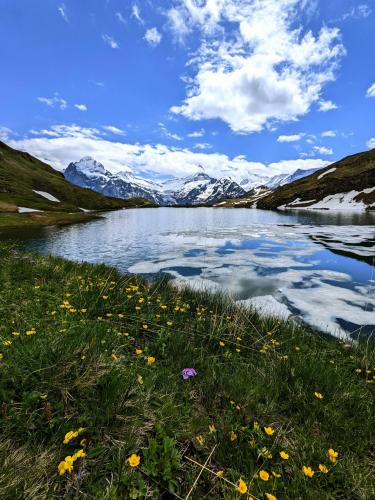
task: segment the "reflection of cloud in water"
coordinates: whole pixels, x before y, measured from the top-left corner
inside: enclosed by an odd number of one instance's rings
[[[258,210],[192,209],[161,209],[127,210],[108,213],[104,218],[88,224],[46,229],[25,245],[26,249],[65,257],[76,261],[101,262],[114,266],[124,272],[157,273],[165,271],[179,281],[214,291],[225,289],[236,298],[269,311],[272,307],[280,312],[287,306],[293,314],[298,313],[313,326],[341,335],[354,330],[359,325],[367,325],[369,330],[375,322],[375,283],[369,284],[373,268],[369,263],[375,252],[375,214],[356,214],[354,218],[348,214],[310,213],[282,213]],[[348,251],[355,259],[337,254]]]
[[[322,330],[341,337],[348,336],[349,325],[375,325],[375,299],[368,286],[353,281],[349,258],[338,265],[333,254],[326,251],[317,253],[318,246],[310,238],[315,232],[316,240],[326,233],[331,238],[342,238],[343,242],[340,247],[351,244],[351,251],[357,251],[359,255],[366,255],[371,249],[361,247],[357,227],[347,226],[340,228],[334,226],[324,227],[304,226],[285,229],[281,226],[268,225],[267,227],[258,227],[253,231],[240,232],[226,228],[217,234],[213,231],[207,231],[204,235],[199,231],[188,231],[180,233],[164,233],[164,238],[168,240],[173,250],[163,255],[163,262],[155,260],[140,261],[129,268],[129,272],[146,273],[169,272],[180,281],[184,274],[184,282],[195,288],[202,288],[216,291],[224,289],[242,303],[253,306],[266,313],[273,312],[285,316],[287,313],[287,303],[291,311],[298,311],[306,322]],[[372,228],[362,227],[364,239],[370,240]],[[193,270],[181,274],[175,271],[183,268]],[[347,267],[348,273],[340,271],[343,265]],[[367,266],[370,279],[371,267]],[[351,239],[351,232],[355,233],[355,237]],[[366,265],[358,262],[357,267]],[[167,270],[173,267],[173,273]],[[366,273],[365,267],[360,270]],[[336,272],[335,266],[340,267]]]

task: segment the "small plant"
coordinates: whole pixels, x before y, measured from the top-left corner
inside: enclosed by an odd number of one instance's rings
[[[181,456],[180,451],[176,448],[176,444],[175,440],[162,434],[163,433],[158,429],[156,436],[148,439],[148,448],[143,450],[144,462],[143,469],[147,474],[149,476],[157,481],[161,485],[171,493],[175,493],[177,485],[176,479],[181,468]]]

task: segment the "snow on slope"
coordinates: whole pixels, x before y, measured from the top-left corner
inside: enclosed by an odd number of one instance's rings
[[[47,192],[43,191],[31,190],[35,193],[47,199],[47,200],[60,203],[61,201],[57,198],[51,194]]]
[[[375,204],[368,206],[361,201],[356,199],[361,194],[371,194],[375,189],[375,187],[371,188],[367,188],[362,191],[357,191],[353,190],[346,193],[339,193],[327,196],[321,200],[317,202],[314,200],[301,201],[300,198],[295,199],[294,201],[286,205],[279,206],[278,209],[282,210],[289,209],[300,209],[304,208],[309,209],[338,210],[356,210],[363,211],[369,208],[375,208]]]

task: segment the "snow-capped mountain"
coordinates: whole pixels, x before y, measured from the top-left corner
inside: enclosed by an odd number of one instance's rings
[[[186,205],[211,204],[226,198],[242,196],[246,192],[237,183],[230,179],[215,179],[202,172],[180,179],[169,180],[159,183],[137,177],[130,172],[126,171],[114,174],[105,169],[103,165],[90,157],[84,157],[79,162],[70,163],[64,173],[65,178],[71,182],[80,186],[89,188],[109,196],[120,198],[142,197],[162,205]]]
[[[184,178],[165,181],[162,185],[163,192],[165,196],[175,200],[175,204],[182,205],[212,204],[225,198],[234,198],[242,195],[246,192],[235,182],[228,178],[215,179],[204,173],[201,172]]]
[[[224,200],[242,197],[256,188],[262,186],[272,190],[314,173],[318,169],[298,170],[291,174],[282,174],[271,178],[256,174],[250,174],[237,182],[230,178],[214,178],[202,171],[187,177],[158,182],[138,177],[128,170],[116,173],[111,173],[101,163],[90,157],[85,157],[77,162],[70,163],[64,173],[65,179],[77,185],[94,190],[108,196],[126,199],[136,197],[145,198],[159,205],[183,205],[216,204]]]
[[[303,178],[312,174],[320,169],[310,169],[306,170],[298,169],[294,173],[290,174],[281,174],[273,177],[267,182],[264,185],[270,189],[275,189],[279,187],[290,183]]]
[[[117,174],[113,174],[107,170],[102,164],[90,157],[83,157],[80,161],[71,163],[64,172],[65,178],[74,184],[99,192],[108,196],[125,199],[137,197],[145,198],[155,203],[159,204],[163,203],[163,198],[158,191],[158,185],[143,179],[135,176],[130,172],[121,172]]]

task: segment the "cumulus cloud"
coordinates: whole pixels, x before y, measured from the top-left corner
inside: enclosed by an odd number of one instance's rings
[[[193,2],[189,0],[181,0],[167,12],[169,26],[178,40],[184,40],[191,32],[198,32],[203,42],[188,63],[195,73],[192,85],[188,85],[186,98],[182,104],[172,107],[171,111],[193,120],[210,119],[221,119],[236,133],[247,133],[258,132],[275,120],[283,122],[293,121],[308,113],[313,103],[321,101],[322,92],[326,83],[335,79],[335,72],[341,58],[345,52],[338,29],[324,26],[316,33],[304,30],[299,24],[300,14],[311,3],[304,0],[214,0],[205,2]]]
[[[126,133],[125,131],[115,126],[111,125],[107,125],[102,127],[105,130],[111,133],[111,134],[124,136]]]
[[[158,45],[161,42],[162,36],[159,32],[156,27],[154,27],[147,30],[144,37],[148,44],[154,47]]]
[[[68,19],[66,6],[63,2],[58,8],[58,11],[64,20],[65,22],[69,23],[69,19]]]
[[[59,109],[64,110],[66,109],[68,104],[66,100],[60,97],[58,93],[55,93],[53,97],[38,97],[37,100],[42,103],[47,105],[48,107],[57,108],[61,108]]]
[[[321,133],[322,138],[323,137],[327,137],[331,138],[336,137],[337,133],[336,132],[331,130],[328,130]]]
[[[8,141],[9,137],[12,135],[12,131],[10,128],[2,126],[0,126],[0,140],[3,141]]]
[[[325,101],[320,101],[319,104],[319,111],[324,112],[325,112],[336,109],[339,107],[336,104],[329,100]]]
[[[367,143],[368,150],[369,149],[375,149],[375,138],[371,138]]]
[[[72,125],[57,125],[45,130],[31,132],[29,136],[23,139],[12,139],[8,138],[7,142],[14,148],[27,151],[61,171],[71,162],[88,155],[93,157],[104,164],[106,168],[114,172],[129,170],[140,176],[147,174],[153,177],[160,175],[179,177],[195,173],[203,168],[210,175],[214,176],[231,177],[236,180],[240,180],[254,174],[269,176],[284,173],[291,173],[298,169],[321,168],[329,163],[319,159],[303,159],[282,161],[268,165],[259,162],[249,161],[244,155],[231,158],[224,154],[211,153],[167,146],[162,144],[133,144],[108,140],[100,130],[96,128],[81,127],[72,123]]]
[[[117,41],[112,37],[106,34],[103,34],[102,37],[103,41],[113,49],[115,49],[119,48],[119,45]]]
[[[186,135],[189,137],[192,138],[196,138],[203,137],[205,135],[205,131],[206,130],[202,129],[198,131],[194,131]]]
[[[314,151],[324,156],[331,155],[333,154],[333,150],[324,146],[314,146]]]
[[[278,142],[283,143],[287,143],[300,141],[305,135],[304,133],[298,133],[300,134],[288,135],[280,135],[277,140]]]
[[[194,145],[194,149],[198,149],[203,150],[211,149],[212,147],[212,145],[208,143],[197,143]]]
[[[373,83],[368,89],[366,95],[368,97],[375,97],[375,83]]]
[[[80,111],[83,112],[87,111],[88,108],[87,107],[85,104],[75,104],[74,107]]]

